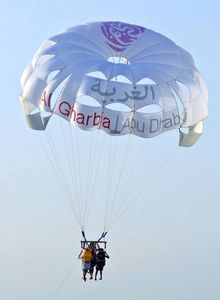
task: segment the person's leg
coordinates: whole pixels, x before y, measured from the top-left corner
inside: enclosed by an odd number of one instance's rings
[[[92,266],[89,271],[90,275],[90,279],[93,279],[93,275],[94,269]]]
[[[98,268],[96,266],[95,279],[96,280],[97,280]]]
[[[87,270],[83,270],[83,280],[86,281],[86,278]]]
[[[100,280],[102,280],[102,268],[100,271]]]

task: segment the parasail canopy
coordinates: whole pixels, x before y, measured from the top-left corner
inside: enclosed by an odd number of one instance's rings
[[[170,130],[185,127],[189,128],[188,134],[180,132],[180,146],[190,146],[194,144],[202,132],[202,120],[208,115],[207,102],[208,96],[206,86],[201,75],[195,66],[191,55],[165,36],[140,26],[119,22],[96,22],[83,25],[75,26],[50,38],[41,45],[31,62],[24,71],[21,80],[22,90],[20,99],[23,107],[28,126],[36,130],[45,130],[50,119],[54,115],[64,119],[84,130],[102,129],[106,134],[119,136],[129,134],[145,138],[153,137]]]

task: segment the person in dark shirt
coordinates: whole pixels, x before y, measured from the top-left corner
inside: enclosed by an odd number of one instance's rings
[[[96,255],[96,265],[95,280],[97,280],[97,276],[99,271],[100,273],[100,278],[98,279],[102,280],[102,275],[103,269],[105,265],[106,258],[110,258],[109,256],[103,248],[99,248],[98,250],[97,248]]]

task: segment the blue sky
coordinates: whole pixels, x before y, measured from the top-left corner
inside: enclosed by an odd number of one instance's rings
[[[220,295],[219,283],[220,269],[220,225],[219,182],[220,170],[219,149],[220,143],[219,134],[220,126],[218,121],[219,109],[219,83],[220,21],[219,17],[220,5],[219,1],[189,1],[158,1],[131,1],[113,0],[109,2],[97,1],[42,1],[9,1],[1,3],[1,53],[0,58],[2,74],[1,79],[2,92],[1,101],[1,159],[0,182],[1,186],[0,233],[0,295],[3,300],[22,300],[49,299],[72,268],[72,272],[54,298],[67,300],[79,297],[83,299],[113,299],[192,300],[219,299]],[[74,265],[74,257],[78,256],[80,232],[72,216],[69,205],[63,198],[62,192],[48,170],[45,158],[36,135],[26,127],[18,99],[20,91],[20,76],[25,66],[43,41],[62,30],[75,25],[92,21],[106,21],[116,20],[140,25],[162,33],[190,52],[194,58],[196,65],[205,78],[209,92],[209,116],[205,122],[205,132],[197,144],[189,149],[180,149],[173,159],[152,184],[144,198],[137,200],[111,231],[108,238],[110,259],[106,267],[103,282],[90,282],[85,284],[81,281],[80,264]]]

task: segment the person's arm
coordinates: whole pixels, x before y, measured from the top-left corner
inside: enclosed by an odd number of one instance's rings
[[[106,251],[105,253],[105,257],[109,259],[110,257],[107,253]]]

